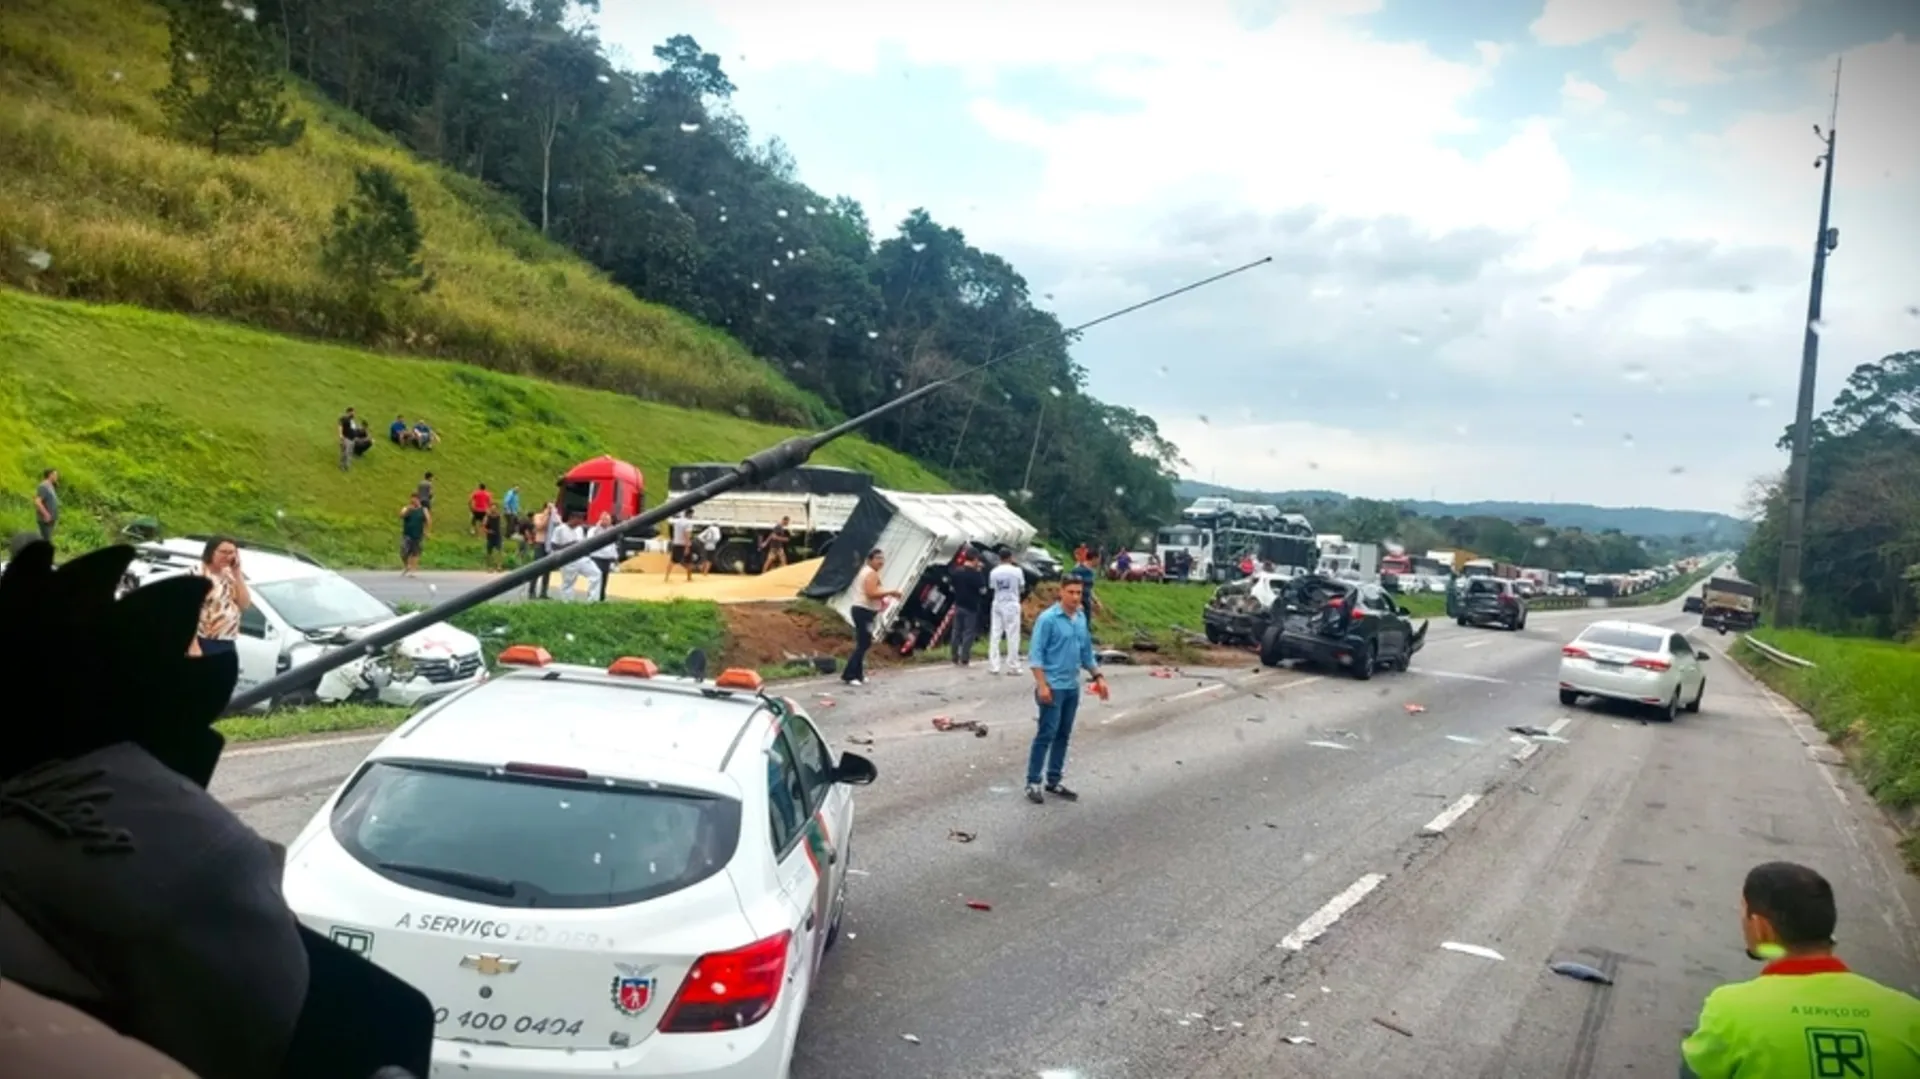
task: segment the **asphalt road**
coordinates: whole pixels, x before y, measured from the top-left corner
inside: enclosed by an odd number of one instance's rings
[[[882,779],[860,793],[849,914],[801,1036],[794,1077],[971,1077],[1560,1076],[1670,1075],[1704,994],[1721,982],[1753,976],[1737,930],[1738,886],[1752,864],[1781,858],[1811,863],[1834,881],[1841,902],[1843,954],[1864,974],[1920,992],[1920,890],[1899,868],[1890,830],[1844,770],[1820,763],[1793,711],[1716,653],[1702,712],[1671,726],[1599,707],[1560,708],[1553,688],[1560,644],[1595,612],[1536,612],[1521,634],[1436,624],[1414,670],[1361,683],[1336,675],[1242,668],[1159,678],[1142,667],[1115,671],[1112,703],[1084,706],[1068,774],[1082,801],[1030,806],[1019,795],[1032,714],[1026,681],[940,666],[893,673],[861,690],[810,682],[793,689],[837,741],[869,736]],[[242,748],[224,760],[213,789],[269,838],[288,840],[372,740]],[[1581,960],[1614,975],[1611,989],[1555,976],[1547,962]],[[933,715],[988,722],[989,738],[933,731]],[[1630,616],[1682,629],[1695,623],[1675,604]],[[1549,728],[1557,739],[1515,739],[1510,724]],[[1449,942],[1493,948],[1500,960],[1445,949]]]

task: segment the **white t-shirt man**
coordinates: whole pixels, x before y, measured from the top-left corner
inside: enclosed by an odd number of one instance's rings
[[[721,532],[716,525],[710,524],[701,531],[698,538],[704,550],[709,557],[714,553],[721,539]]]
[[[674,548],[687,548],[692,530],[692,521],[686,517],[676,517],[670,522],[671,544]]]
[[[1009,562],[1003,562],[990,572],[988,581],[993,607],[1004,610],[1016,610],[1020,608],[1021,592],[1025,582],[1024,572],[1017,566]]]

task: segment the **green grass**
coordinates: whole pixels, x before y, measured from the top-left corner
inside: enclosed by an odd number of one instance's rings
[[[221,720],[215,725],[232,743],[292,737],[394,728],[411,713],[408,709],[376,704],[337,704],[291,708],[260,715],[246,715]]]
[[[488,664],[495,665],[500,650],[515,643],[543,646],[556,662],[604,666],[625,655],[651,658],[664,673],[684,673],[686,656],[697,647],[708,653],[710,674],[718,672],[718,661],[725,638],[725,629],[718,603],[682,600],[666,603],[565,604],[555,601],[488,605],[456,615],[450,623],[480,637]]]
[[[1853,753],[1863,785],[1880,801],[1899,810],[1920,807],[1920,708],[1920,649],[1912,645],[1872,639],[1831,637],[1809,631],[1762,629],[1752,636],[1775,648],[1817,664],[1812,670],[1784,667],[1768,661],[1749,648],[1736,648],[1735,655],[1764,681],[1808,712],[1822,728]]]
[[[131,517],[151,513],[173,535],[212,530],[302,550],[339,565],[393,566],[397,555],[397,513],[425,468],[437,472],[440,515],[423,563],[431,568],[476,568],[482,561],[481,541],[466,535],[465,497],[478,481],[499,492],[515,484],[532,506],[551,493],[554,477],[583,459],[609,452],[641,467],[652,504],[662,500],[669,464],[737,459],[793,433],[790,429],[453,364],[387,356],[151,311],[40,299],[0,288],[0,534],[30,527],[32,486],[45,466],[61,468],[65,515],[59,545],[68,553],[100,545]],[[817,461],[869,471],[887,486],[938,491],[947,485],[911,459],[854,438],[824,449]],[[378,445],[348,473],[339,472],[335,417],[350,403],[374,426]],[[447,440],[431,452],[403,451],[385,442],[385,421],[398,412],[429,417]]]
[[[1093,624],[1093,634],[1099,646],[1129,648],[1140,633],[1158,644],[1158,652],[1170,661],[1183,661],[1193,655],[1193,648],[1173,633],[1171,626],[1178,625],[1194,633],[1203,633],[1202,611],[1215,590],[1213,585],[1099,581],[1093,592],[1102,609]]]
[[[158,5],[144,0],[8,0],[0,26],[0,282],[45,294],[217,316],[304,336],[340,339],[359,323],[340,288],[318,266],[318,247],[335,205],[350,191],[355,169],[376,163],[394,171],[406,186],[425,230],[425,263],[437,282],[431,292],[410,298],[376,343],[383,347],[788,423],[819,419],[823,406],[729,336],[669,309],[643,302],[537,232],[508,200],[470,178],[423,162],[358,117],[295,85],[288,96],[295,114],[307,120],[307,135],[297,146],[251,158],[221,157],[171,138],[152,94],[166,81],[167,30]],[[45,270],[27,261],[33,251],[52,256]]]

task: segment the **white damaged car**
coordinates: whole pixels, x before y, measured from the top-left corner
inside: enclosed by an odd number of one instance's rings
[[[253,603],[244,613],[236,648],[240,666],[236,694],[398,620],[402,616],[389,605],[345,577],[302,555],[240,543],[242,568]],[[321,702],[370,701],[406,707],[422,705],[488,679],[478,638],[443,623],[415,633],[378,654],[337,668],[316,681],[260,706],[266,708]],[[198,567],[207,537],[184,537],[137,545],[137,555],[129,571],[130,585],[139,586],[188,573]]]

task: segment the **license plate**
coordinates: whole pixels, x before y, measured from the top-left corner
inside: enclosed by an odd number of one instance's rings
[[[1627,665],[1619,661],[1601,659],[1595,661],[1600,667],[1611,669],[1619,669]]]

